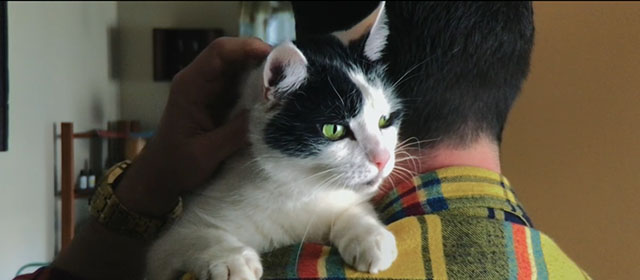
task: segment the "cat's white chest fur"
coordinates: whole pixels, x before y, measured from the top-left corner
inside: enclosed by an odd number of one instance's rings
[[[250,150],[245,150],[231,158],[217,178],[200,192],[186,197],[184,214],[152,247],[149,254],[148,276],[152,279],[174,279],[180,271],[190,271],[197,274],[200,279],[226,279],[231,275],[247,277],[242,279],[258,279],[263,273],[258,254],[281,247],[302,242],[330,243],[338,247],[343,257],[359,270],[376,273],[389,267],[397,255],[394,237],[378,221],[372,208],[366,201],[370,196],[357,193],[351,190],[319,190],[309,196],[303,197],[294,188],[312,188],[295,182],[287,183],[273,179],[252,166],[252,156]]]
[[[239,153],[224,166],[222,172],[211,185],[198,193],[186,198],[186,204],[190,210],[185,212],[184,221],[179,226],[211,226],[223,228],[232,233],[241,242],[261,252],[303,241],[318,242],[328,242],[330,228],[326,227],[341,213],[347,209],[361,203],[365,203],[370,196],[343,189],[322,189],[312,192],[308,190],[317,186],[307,185],[303,182],[280,180],[266,174],[258,168],[249,149]]]

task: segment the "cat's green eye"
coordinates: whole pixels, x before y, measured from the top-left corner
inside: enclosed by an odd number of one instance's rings
[[[326,138],[333,141],[338,140],[344,137],[346,133],[346,129],[343,125],[335,124],[324,124],[322,128],[323,133]]]
[[[389,117],[384,115],[380,117],[379,122],[379,127],[381,128],[385,128],[391,125],[391,122]]]

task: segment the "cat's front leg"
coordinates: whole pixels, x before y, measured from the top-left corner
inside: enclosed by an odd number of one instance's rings
[[[384,226],[377,218],[375,212],[369,204],[361,204],[348,209],[342,213],[335,219],[330,236],[331,241],[338,249],[344,261],[352,266],[359,271],[376,274],[389,268],[397,256],[397,250],[395,238]]]
[[[225,231],[219,229],[205,228],[199,228],[188,230],[174,230],[169,232],[156,243],[150,251],[148,267],[148,275],[150,280],[163,279],[175,279],[179,272],[192,272],[201,280],[223,280],[244,279],[248,280],[259,279],[262,275],[263,271],[259,255],[254,249],[243,244],[233,236]]]

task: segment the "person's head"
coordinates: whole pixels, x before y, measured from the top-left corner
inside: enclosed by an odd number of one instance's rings
[[[397,83],[396,93],[404,100],[406,112],[401,130],[402,138],[415,137],[422,140],[439,139],[433,142],[462,148],[482,135],[499,144],[508,113],[528,73],[534,33],[532,5],[527,2],[481,2],[387,2],[387,14],[389,18],[389,36],[383,60],[388,63],[388,74],[391,80]]]
[[[401,131],[401,138],[416,137],[421,140],[439,139],[426,144],[443,144],[462,148],[482,135],[499,144],[508,113],[528,73],[534,33],[532,4],[528,2],[402,2],[388,1],[386,5],[389,30],[387,45],[382,59],[388,64],[388,74],[392,82],[397,82],[396,93],[404,101],[405,111]],[[305,13],[313,9],[317,15],[323,13],[319,6],[308,8],[294,5],[298,36],[304,36],[304,31],[321,32],[304,27],[314,25],[305,19]],[[375,2],[364,6],[375,8]],[[324,23],[315,21],[318,26]]]

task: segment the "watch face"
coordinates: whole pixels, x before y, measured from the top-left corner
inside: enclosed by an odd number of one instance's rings
[[[119,170],[118,174],[114,177],[113,177],[111,182],[110,183],[113,190],[115,190],[120,183],[120,182],[125,175],[131,163],[127,160],[118,164]]]

